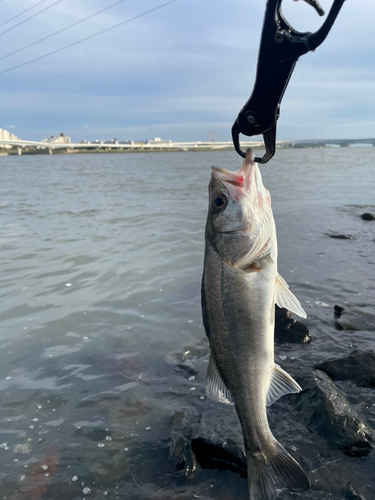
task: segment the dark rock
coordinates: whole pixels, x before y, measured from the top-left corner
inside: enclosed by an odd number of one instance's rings
[[[192,476],[198,467],[197,461],[194,453],[192,449],[191,440],[192,429],[198,425],[199,415],[194,408],[186,411],[184,410],[176,411],[172,417],[170,423],[172,427],[171,437],[171,441],[169,449],[169,459],[176,470],[183,471],[183,474],[187,477]]]
[[[358,494],[353,484],[349,483],[343,488],[343,498],[346,500],[366,500],[364,496]]]
[[[187,360],[185,363],[179,363],[174,366],[173,369],[175,372],[180,373],[186,376],[187,377],[196,377],[198,374],[197,370],[191,366],[191,362]]]
[[[199,371],[200,359],[208,355],[209,351],[208,341],[206,339],[192,346],[186,346],[183,350],[183,352],[177,352],[166,355],[165,361],[172,366],[172,369],[176,372],[188,378],[197,376]]]
[[[342,449],[344,453],[350,456],[363,456],[368,454],[371,448],[371,442],[373,438],[373,431],[363,420],[357,411],[337,388],[330,378],[323,371],[316,370],[297,379],[304,391],[299,396],[299,401],[297,405],[298,409],[302,411],[308,423],[308,428],[329,441],[332,445]]]
[[[354,235],[350,234],[329,234],[330,237],[335,239],[350,240],[354,240],[356,239]]]
[[[367,221],[371,221],[375,220],[375,215],[374,215],[371,213],[365,213],[361,215],[361,217],[362,219]]]
[[[340,317],[342,312],[344,311],[344,307],[337,305],[335,305],[334,308],[334,313],[335,317]]]
[[[170,425],[174,426],[177,425],[181,424],[182,425],[186,424],[186,415],[185,411],[176,411],[173,416],[171,420]]]
[[[349,355],[345,357],[328,360],[316,366],[316,368],[325,372],[332,378],[336,380],[350,380],[361,386],[368,387],[375,387],[375,350],[370,350],[366,351],[360,350],[355,350]]]
[[[309,475],[313,489],[322,491],[325,493],[324,500],[328,500],[328,498],[337,498],[336,494],[340,500],[346,499],[346,493],[348,498],[353,500],[357,497],[351,497],[348,495],[357,493],[357,487],[350,483],[355,475],[355,461],[350,461],[342,457],[341,459],[337,457],[337,454],[334,455],[327,459],[323,459],[316,469],[311,470],[311,475]]]
[[[243,437],[241,428],[233,407],[217,410],[208,410],[202,414],[198,427],[192,437],[192,448],[200,465],[204,468],[216,468],[230,470],[246,475],[246,461],[243,448]]]
[[[335,317],[339,316],[335,323],[337,328],[340,330],[354,330],[371,331],[375,331],[375,314],[373,313],[374,309],[366,306],[361,308],[350,306],[343,308],[337,305],[334,307],[335,311]]]
[[[275,315],[275,337],[279,342],[284,343],[307,343],[311,342],[312,338],[311,334],[308,329],[304,324],[299,321],[292,319],[290,311],[284,308],[279,308],[276,304]]]
[[[196,470],[198,466],[197,462],[196,457],[192,449],[191,441],[179,432],[177,431],[172,432],[171,442],[169,450],[169,459],[176,470],[183,470],[183,474],[186,476],[191,476]]]

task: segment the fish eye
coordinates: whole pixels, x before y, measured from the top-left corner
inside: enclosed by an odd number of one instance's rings
[[[211,202],[211,205],[214,210],[219,211],[224,210],[227,204],[227,200],[224,195],[220,195],[215,197],[214,197]]]

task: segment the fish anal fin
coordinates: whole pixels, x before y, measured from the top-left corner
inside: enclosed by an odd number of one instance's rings
[[[306,318],[307,316],[300,303],[293,293],[290,290],[288,285],[284,279],[278,274],[276,278],[275,291],[275,302],[279,307],[288,309],[290,311],[303,318]]]
[[[206,379],[206,384],[205,388],[207,396],[219,402],[227,404],[234,404],[232,397],[229,391],[223,381],[217,369],[214,359],[211,355],[208,367]]]
[[[290,393],[299,393],[302,389],[296,381],[285,371],[278,365],[275,364],[271,381],[266,397],[266,405],[268,406],[272,405],[275,401],[284,395]]]
[[[306,474],[300,466],[283,447],[274,439],[275,447],[271,452],[267,453],[257,452],[252,454],[247,451],[248,461],[249,496],[251,500],[274,500],[281,491],[285,489],[300,491],[310,489],[310,482]]]

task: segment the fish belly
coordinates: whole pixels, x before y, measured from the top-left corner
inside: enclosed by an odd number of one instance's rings
[[[206,259],[203,286],[207,312],[208,334],[210,342],[211,353],[222,380],[231,393],[243,431],[246,448],[258,450],[270,440],[270,434],[266,412],[266,395],[271,379],[274,362],[273,336],[274,332],[274,286],[276,278],[276,266],[272,265],[259,272],[247,273],[237,268],[229,266],[213,251],[208,251],[210,257]]]

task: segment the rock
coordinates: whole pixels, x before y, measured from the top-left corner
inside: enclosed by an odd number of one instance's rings
[[[205,411],[202,415],[198,427],[192,437],[192,448],[200,465],[204,468],[216,468],[230,470],[246,475],[246,461],[244,453],[243,437],[241,428],[233,407],[227,408],[222,408]]]
[[[342,312],[346,309],[345,308],[341,306],[337,305],[335,305],[334,308],[334,313],[335,317],[340,317]]]
[[[129,449],[126,453],[124,450],[124,442],[120,440],[116,442],[104,440],[99,444],[103,446],[99,447],[97,443],[89,443],[85,446],[82,458],[82,463],[95,481],[101,482],[104,481],[109,482],[118,481],[128,475],[130,471],[130,462],[131,450],[130,445],[128,445]]]
[[[365,500],[365,497],[358,494],[354,487],[355,486],[351,483],[348,483],[343,489],[343,498],[346,500]]]
[[[320,370],[316,370],[311,373],[298,378],[297,380],[303,389],[303,393],[299,395],[299,401],[297,407],[304,415],[310,429],[329,441],[332,445],[343,450],[344,453],[350,456],[364,456],[368,454],[371,448],[371,442],[373,438],[373,431],[363,420],[357,411],[337,388],[330,378]]]
[[[371,221],[375,220],[375,215],[371,213],[365,213],[361,215],[361,217],[362,219],[367,221]]]
[[[171,353],[166,356],[165,360],[172,368],[175,372],[184,376],[188,378],[192,376],[196,377],[198,373],[201,358],[202,358],[208,355],[209,351],[208,341],[204,339],[195,345],[191,346],[186,346],[183,350],[183,352],[179,352]]]
[[[197,462],[196,457],[192,449],[191,441],[177,431],[172,432],[171,442],[169,450],[169,459],[176,470],[183,470],[183,474],[186,476],[192,475],[196,470],[198,466]]]
[[[330,237],[335,239],[350,240],[354,240],[356,239],[354,235],[350,234],[337,234],[333,233],[335,234],[329,234]]]
[[[190,408],[188,411],[180,410],[175,412],[170,421],[170,424],[172,428],[171,435],[171,442],[169,448],[169,459],[176,471],[183,471],[184,476],[191,477],[197,469],[198,465],[195,454],[192,449],[191,436],[194,428],[198,425],[199,417],[197,410]]]
[[[186,423],[186,415],[185,411],[181,410],[182,411],[176,411],[172,417],[170,423],[171,426],[181,425],[185,425]]]
[[[311,334],[308,329],[304,324],[299,321],[292,319],[290,311],[284,308],[279,308],[276,304],[275,315],[275,337],[279,342],[284,343],[300,343],[302,344],[311,342],[312,338]]]
[[[366,351],[360,350],[355,350],[349,355],[345,357],[328,360],[316,366],[318,369],[323,371],[335,380],[350,380],[363,387],[375,387],[375,350],[370,350]]]
[[[335,312],[335,316],[338,318],[335,323],[337,328],[340,330],[352,330],[375,331],[375,314],[373,313],[374,309],[368,306],[365,306],[361,308],[358,307],[348,306],[344,308],[336,305],[334,307]]]

